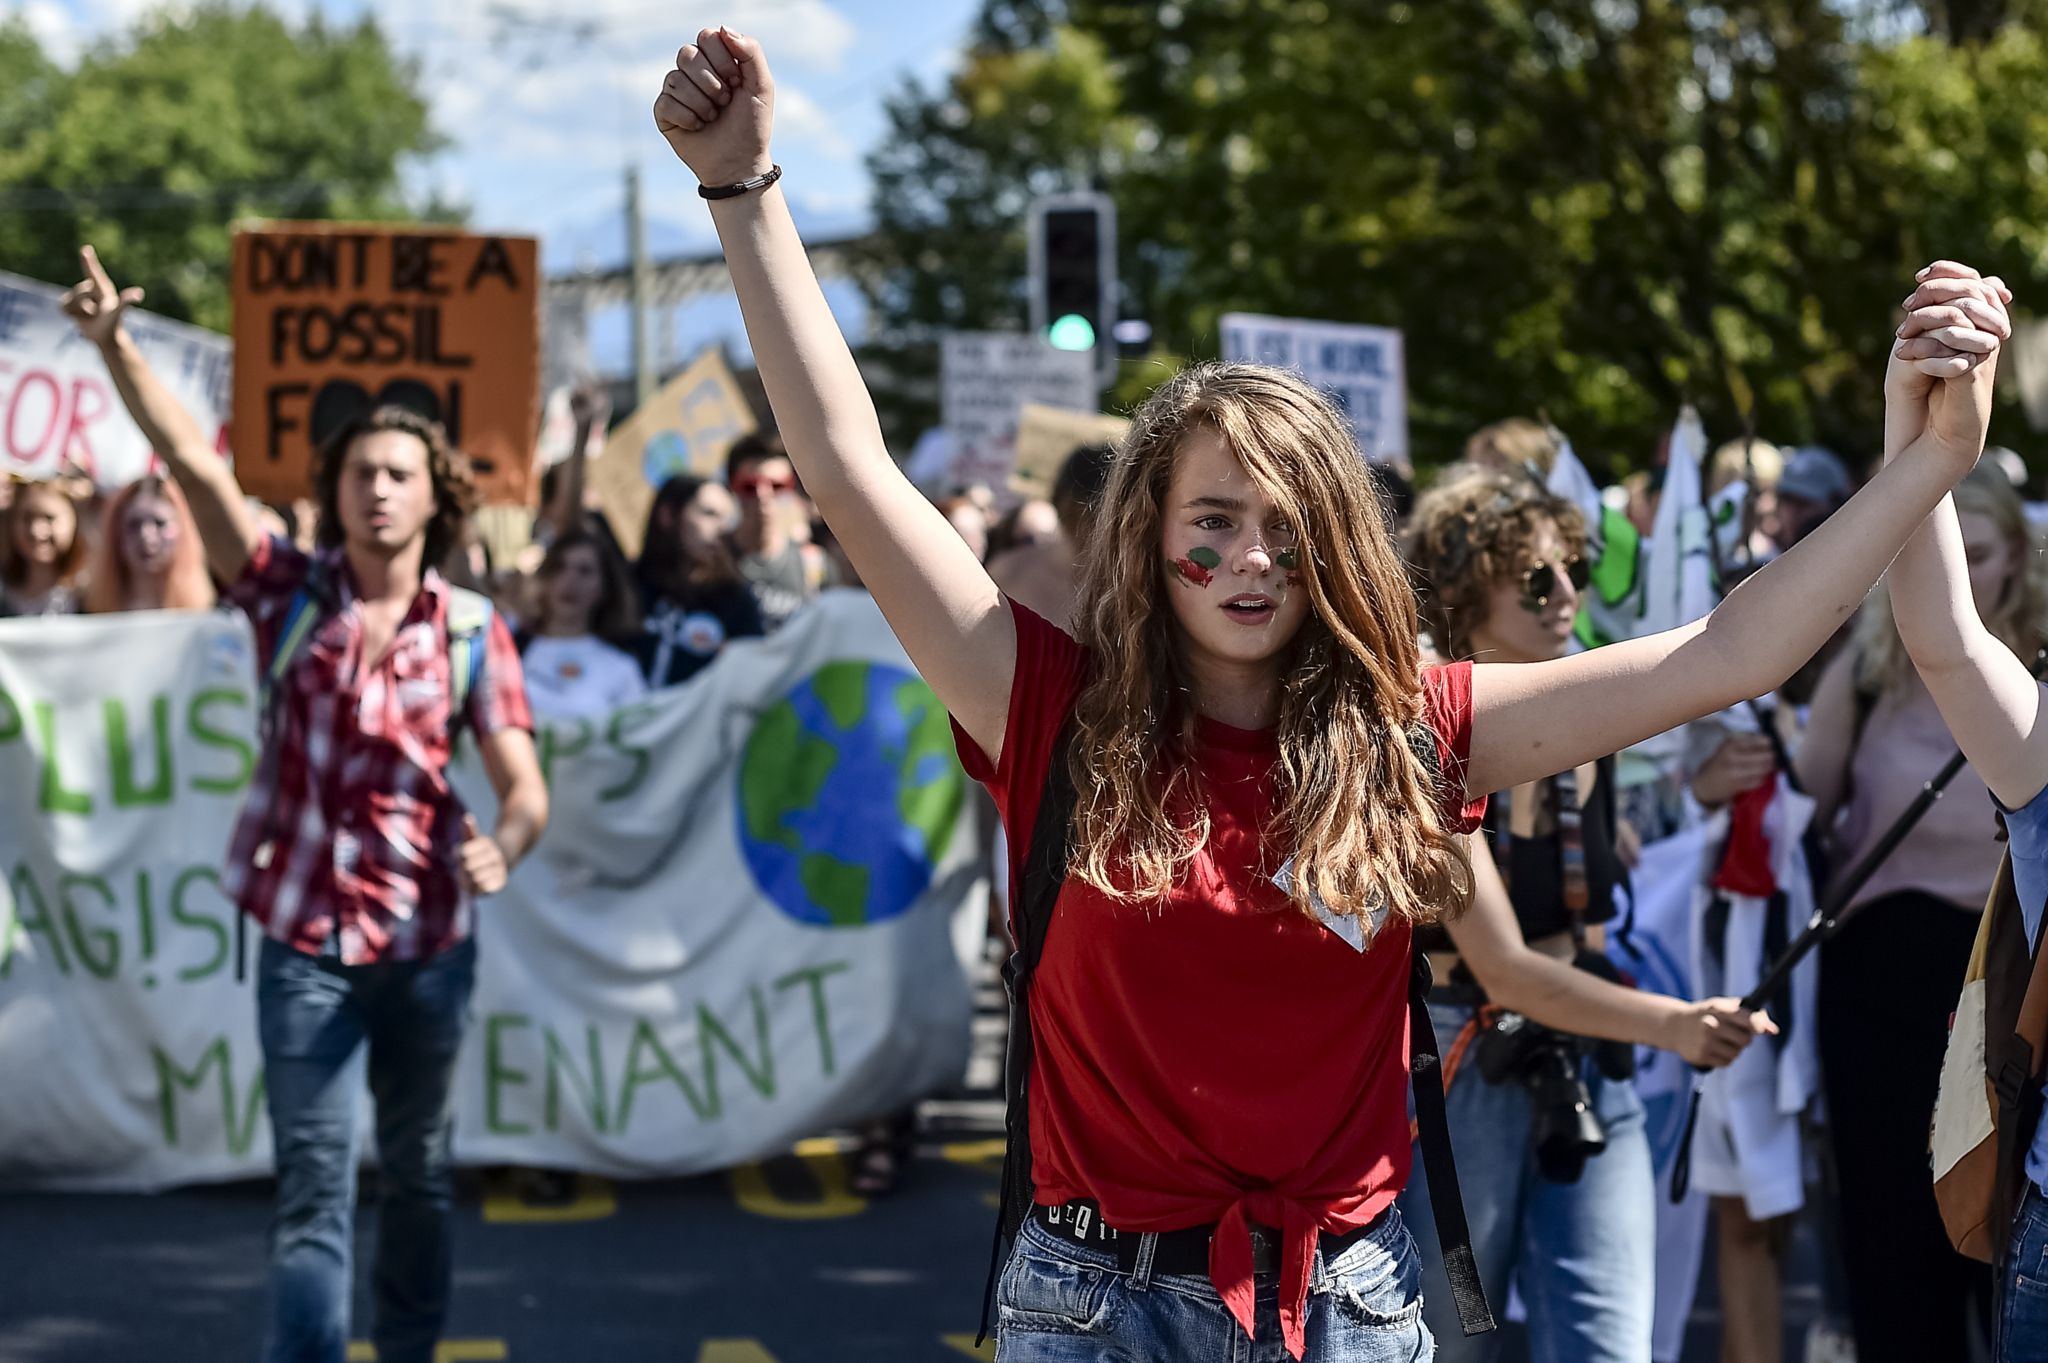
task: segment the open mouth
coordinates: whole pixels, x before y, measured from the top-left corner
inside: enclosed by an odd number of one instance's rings
[[[1222,608],[1236,619],[1246,623],[1259,623],[1271,618],[1277,606],[1272,598],[1255,594],[1242,594],[1225,601]]]

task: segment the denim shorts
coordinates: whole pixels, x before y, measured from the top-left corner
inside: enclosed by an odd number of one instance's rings
[[[1277,1273],[1255,1278],[1257,1342],[1246,1336],[1206,1276],[1151,1274],[1142,1250],[1133,1271],[1121,1270],[1115,1254],[1063,1240],[1027,1218],[999,1281],[997,1363],[1094,1363],[1105,1358],[1140,1363],[1161,1359],[1222,1363],[1281,1363],[1289,1358],[1280,1339]],[[1433,1343],[1421,1320],[1421,1269],[1415,1246],[1397,1211],[1389,1209],[1371,1230],[1327,1263],[1319,1251],[1312,1269],[1306,1316],[1306,1363],[1422,1363],[1433,1356]]]

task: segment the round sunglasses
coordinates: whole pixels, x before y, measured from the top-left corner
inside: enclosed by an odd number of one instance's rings
[[[1523,574],[1521,604],[1525,609],[1534,612],[1542,610],[1559,590],[1559,563],[1543,562],[1535,565]],[[1575,593],[1582,593],[1587,587],[1590,577],[1590,567],[1584,558],[1574,556],[1561,564],[1566,578],[1571,584]]]

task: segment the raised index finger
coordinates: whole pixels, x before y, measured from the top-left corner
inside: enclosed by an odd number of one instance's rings
[[[109,276],[100,263],[93,246],[87,244],[80,247],[80,261],[86,275],[98,289],[113,293],[113,287]]]

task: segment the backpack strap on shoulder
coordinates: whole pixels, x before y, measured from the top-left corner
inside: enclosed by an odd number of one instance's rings
[[[494,608],[489,597],[470,589],[451,586],[446,618],[450,667],[451,702],[449,724],[451,748],[466,723],[468,701],[480,679],[488,642],[487,635]]]

